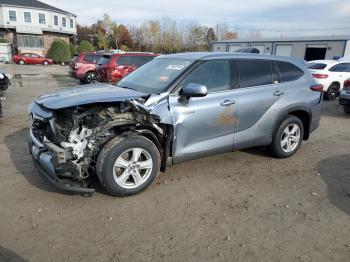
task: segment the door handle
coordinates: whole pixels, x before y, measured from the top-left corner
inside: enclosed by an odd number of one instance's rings
[[[284,94],[285,92],[278,90],[274,92],[273,95],[276,96],[280,96]]]
[[[222,106],[228,106],[236,103],[236,101],[234,100],[226,100],[222,102],[221,105]]]

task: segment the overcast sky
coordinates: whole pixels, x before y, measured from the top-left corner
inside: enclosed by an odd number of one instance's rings
[[[232,30],[239,29],[244,35],[247,31],[254,30],[259,30],[263,36],[292,36],[315,35],[350,34],[350,0],[236,0],[174,0],[170,1],[162,0],[138,0],[134,1],[128,0],[42,0],[42,1],[67,11],[74,13],[78,16],[78,23],[89,25],[93,23],[98,19],[102,17],[103,13],[108,13],[114,22],[126,24],[138,24],[147,19],[160,19],[165,16],[179,21],[185,19],[194,20],[201,24],[214,27],[218,23],[226,22]]]

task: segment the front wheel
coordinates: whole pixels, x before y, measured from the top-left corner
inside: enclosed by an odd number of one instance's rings
[[[47,66],[49,64],[48,61],[44,61],[43,64],[45,66]]]
[[[289,157],[296,153],[300,146],[302,142],[304,133],[304,129],[303,124],[300,119],[294,116],[289,115],[282,121],[276,132],[274,136],[273,141],[270,146],[270,149],[273,155],[278,158],[284,158]]]
[[[146,138],[141,136],[131,136],[124,139],[120,137],[117,137],[113,139],[104,146],[98,157],[96,168],[97,174],[103,187],[113,196],[129,196],[143,191],[151,184],[159,173],[160,165],[160,155],[158,149],[153,142]]]

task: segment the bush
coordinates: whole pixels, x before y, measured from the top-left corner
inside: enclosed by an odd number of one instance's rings
[[[68,43],[63,40],[56,40],[54,41],[53,41],[51,46],[49,50],[48,51],[47,56],[57,63],[65,63],[70,61],[71,57],[71,51]]]
[[[71,53],[71,57],[72,57],[76,54],[78,53],[77,48],[76,46],[71,43],[69,45]]]
[[[8,43],[8,40],[4,38],[0,38],[0,43]]]
[[[81,52],[90,52],[95,51],[95,49],[93,45],[88,41],[84,40],[82,40],[79,45],[77,51],[78,49],[79,54]]]

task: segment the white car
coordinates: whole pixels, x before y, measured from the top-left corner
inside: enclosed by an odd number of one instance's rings
[[[325,98],[329,100],[335,100],[339,94],[343,87],[344,81],[350,77],[350,61],[322,60],[316,60],[307,62],[307,67],[313,76],[316,82],[323,85],[324,87]]]

